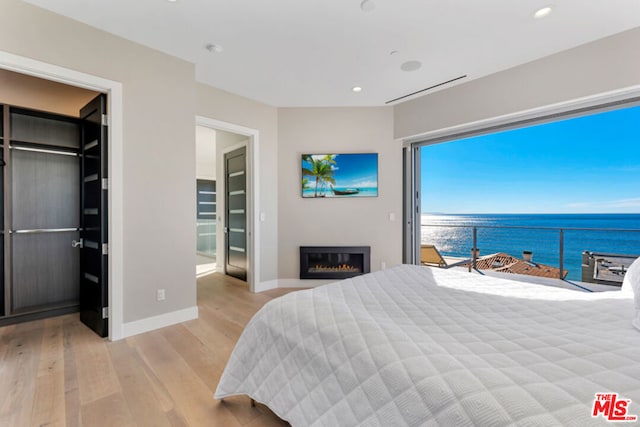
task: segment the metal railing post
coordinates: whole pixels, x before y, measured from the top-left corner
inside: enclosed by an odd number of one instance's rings
[[[474,270],[476,269],[477,253],[477,227],[473,226],[473,237],[472,258],[472,266]]]
[[[564,278],[563,272],[564,268],[563,266],[564,256],[564,230],[560,228],[559,233],[559,266],[560,270],[559,273],[559,277],[562,281]]]

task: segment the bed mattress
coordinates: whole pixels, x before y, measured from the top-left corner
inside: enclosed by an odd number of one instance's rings
[[[603,402],[593,418],[594,401],[598,392],[629,400],[626,415],[640,415],[640,332],[632,327],[633,297],[619,292],[587,293],[495,278],[459,271],[404,265],[308,290],[291,293],[267,303],[247,325],[230,358],[215,392],[216,398],[245,394],[264,404],[294,426],[344,426],[491,425],[573,426],[608,425]]]

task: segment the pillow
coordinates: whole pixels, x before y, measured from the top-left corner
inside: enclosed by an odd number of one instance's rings
[[[638,329],[640,329],[640,256],[631,265],[625,274],[621,291],[626,292],[632,291],[634,295],[635,307],[635,313],[634,318],[632,321],[632,325]]]

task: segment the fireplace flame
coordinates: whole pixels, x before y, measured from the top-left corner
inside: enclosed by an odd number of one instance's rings
[[[329,266],[318,264],[315,265],[314,268],[310,269],[311,272],[358,272],[361,270],[357,266],[353,266],[345,263],[340,265],[334,266]]]

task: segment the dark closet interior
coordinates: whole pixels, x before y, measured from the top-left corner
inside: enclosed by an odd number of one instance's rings
[[[0,250],[2,258],[0,278],[2,282],[0,323],[8,323],[18,318],[29,319],[75,311],[79,310],[80,252],[78,248],[72,246],[72,242],[80,240],[80,195],[81,187],[80,158],[81,124],[78,118],[71,117],[7,105],[1,105],[0,140],[2,144],[1,205],[2,243]]]

